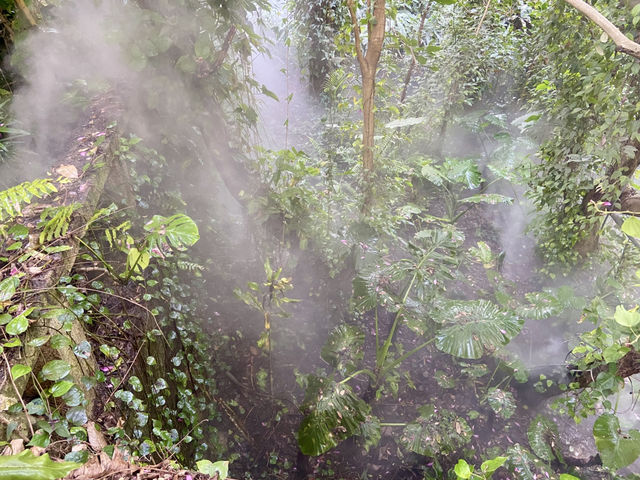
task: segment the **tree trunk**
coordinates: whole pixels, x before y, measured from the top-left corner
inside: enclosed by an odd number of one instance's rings
[[[619,162],[609,168],[606,173],[606,178],[610,179],[614,178],[614,174],[619,171],[623,174],[610,183],[610,185],[616,193],[615,197],[606,197],[607,193],[603,191],[597,186],[590,190],[584,197],[582,203],[582,211],[586,218],[592,215],[590,208],[591,204],[603,201],[608,201],[617,209],[616,203],[630,203],[628,193],[623,195],[625,188],[624,179],[632,176],[640,164],[640,142],[634,140],[626,145],[635,147],[635,154],[632,156],[626,156]],[[599,222],[592,226],[587,234],[576,246],[577,251],[582,255],[586,255],[595,251],[598,245],[598,239],[600,228]],[[624,204],[620,208],[625,209]]]
[[[356,56],[360,67],[362,80],[363,122],[363,142],[362,158],[364,189],[363,212],[369,211],[373,200],[374,151],[375,117],[374,113],[375,101],[375,87],[377,66],[380,58],[385,35],[386,10],[386,0],[367,0],[367,6],[370,11],[373,3],[372,17],[368,23],[367,31],[368,37],[366,54],[364,53],[360,33],[360,25],[356,12],[354,0],[347,0],[355,41]]]

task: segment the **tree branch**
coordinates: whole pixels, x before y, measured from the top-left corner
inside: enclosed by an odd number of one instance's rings
[[[403,90],[402,90],[400,98],[400,103],[404,103],[406,96],[408,88],[415,66],[417,62],[413,49],[409,47],[412,55],[412,59],[411,63],[404,80]],[[430,4],[427,5],[421,16],[421,18],[417,36],[418,46],[421,40],[425,22],[430,8]]]
[[[564,0],[569,4],[579,11],[604,31],[615,43],[618,51],[629,55],[640,60],[640,45],[627,37],[610,21],[596,9],[583,0]]]
[[[31,11],[25,3],[24,0],[16,0],[16,4],[23,13],[32,27],[37,25],[37,23]]]
[[[215,61],[213,65],[214,70],[218,70],[222,65],[230,47],[232,41],[235,35],[237,30],[236,26],[232,26],[227,34],[221,49],[218,53]]]
[[[368,42],[366,56],[365,58],[368,66],[375,71],[380,57],[385,35],[386,19],[386,4],[385,0],[375,0],[373,8],[373,18],[370,19],[368,23]]]
[[[347,4],[349,11],[351,19],[352,27],[354,31],[355,39],[355,46],[357,59],[360,66],[363,71],[368,68],[363,52],[362,47],[362,43],[360,33],[360,28],[355,9],[354,0],[347,0]]]

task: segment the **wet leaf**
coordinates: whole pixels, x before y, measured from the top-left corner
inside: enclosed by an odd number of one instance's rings
[[[619,324],[625,327],[632,328],[640,323],[640,314],[636,308],[629,311],[625,309],[622,305],[618,305],[615,312],[614,316],[614,320]]]
[[[640,219],[636,217],[632,216],[627,218],[626,218],[621,227],[622,231],[626,234],[633,237],[640,238]]]
[[[57,381],[67,376],[71,371],[71,367],[68,362],[61,360],[52,360],[44,365],[41,371],[42,377],[46,380]]]
[[[454,471],[458,478],[465,480],[470,478],[472,473],[472,469],[466,461],[460,458],[454,468]]]
[[[19,285],[19,280],[16,276],[12,276],[5,279],[0,282],[0,302],[8,301],[12,298],[15,293],[17,288]]]
[[[64,395],[73,387],[74,383],[70,381],[61,381],[56,383],[50,388],[50,392],[53,397],[56,398]]]
[[[64,477],[70,472],[81,465],[75,462],[53,462],[47,454],[37,457],[29,450],[26,450],[18,455],[6,456],[0,456],[0,478],[11,480],[52,480]]]
[[[600,453],[603,463],[606,467],[617,470],[633,463],[640,455],[640,431],[634,430],[624,433],[621,430],[618,418],[612,414],[603,414],[595,422],[593,428],[593,433],[597,449]]]
[[[436,347],[444,352],[461,358],[474,359],[481,358],[486,351],[491,352],[499,347],[507,344],[519,333],[523,325],[523,320],[486,300],[476,301],[451,301],[447,303],[432,315],[435,321],[441,323],[443,327],[436,336]]]
[[[343,440],[355,434],[365,420],[370,408],[365,402],[353,393],[348,385],[335,383],[328,379],[311,376],[305,395],[303,409],[311,412],[304,418],[298,431],[298,444],[302,453],[306,455],[316,456],[324,453],[335,447]]]
[[[405,449],[425,456],[432,457],[451,454],[471,440],[473,432],[471,428],[464,419],[447,409],[436,409],[434,405],[425,405],[418,409],[420,416],[404,428],[400,443]]]
[[[30,366],[19,364],[17,364],[11,367],[11,375],[13,378],[15,380],[30,373],[32,370]]]
[[[5,329],[8,335],[20,335],[28,329],[29,325],[29,321],[24,313],[14,318],[6,325]]]
[[[345,324],[340,324],[334,328],[323,348],[321,353],[322,359],[338,370],[343,375],[351,373],[357,369],[359,364],[363,357],[364,332],[357,327]]]
[[[498,388],[491,387],[488,391],[486,396],[487,402],[494,412],[502,418],[507,419],[511,417],[515,413],[516,407],[516,402],[514,397],[511,393]]]
[[[556,459],[562,461],[562,457],[559,450],[559,437],[558,428],[555,422],[544,415],[538,414],[531,422],[528,428],[527,434],[531,448],[536,455],[545,460],[550,462]]]
[[[228,476],[228,471],[229,461],[218,461],[214,463],[210,461],[205,459],[196,462],[198,472],[208,475],[212,477],[216,477],[220,480],[225,480]]]

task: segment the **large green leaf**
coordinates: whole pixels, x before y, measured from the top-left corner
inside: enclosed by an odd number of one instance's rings
[[[509,458],[507,465],[509,470],[513,472],[518,480],[535,480],[541,478],[551,478],[547,468],[542,461],[534,456],[526,449],[519,444],[516,444],[507,450],[507,454]]]
[[[335,447],[343,440],[357,433],[370,410],[370,406],[353,393],[348,385],[336,383],[330,380],[316,377],[310,377],[310,382],[305,395],[305,403],[301,409],[310,411],[302,422],[298,432],[298,444],[303,454],[315,456],[320,455]]]
[[[199,240],[199,234],[197,226],[191,218],[183,214],[177,214],[167,218],[157,215],[153,216],[151,220],[143,227],[152,234],[149,238],[149,248],[160,248],[162,244],[167,243],[173,248],[180,250],[193,245]]]
[[[619,324],[625,327],[632,328],[640,323],[640,314],[637,310],[637,308],[630,310],[626,310],[623,305],[618,305],[615,312],[614,316],[614,320]]]
[[[46,380],[56,381],[60,380],[68,375],[71,371],[71,367],[68,362],[61,360],[52,360],[43,366],[40,373],[42,377]]]
[[[632,216],[625,219],[623,223],[621,228],[624,233],[628,235],[633,237],[640,238],[640,219]]]
[[[523,325],[523,321],[513,314],[486,300],[464,301],[448,301],[431,316],[435,321],[441,323],[443,327],[436,336],[436,347],[444,352],[461,358],[474,359],[481,358],[485,351],[493,351],[500,346],[506,345],[519,333]]]
[[[228,476],[229,461],[219,461],[215,462],[215,463],[205,459],[196,462],[198,472],[208,475],[212,478],[217,475],[218,480],[225,480]]]
[[[421,406],[418,410],[420,416],[404,428],[400,441],[401,445],[408,450],[426,456],[433,457],[450,454],[470,441],[474,432],[464,419],[458,416],[454,412],[444,409],[436,409],[433,404]]]
[[[365,421],[361,423],[357,433],[360,442],[367,452],[372,447],[376,447],[381,438],[381,427],[379,418],[372,415],[367,415]]]
[[[16,290],[19,285],[19,280],[16,276],[12,276],[5,279],[0,282],[0,302],[4,302],[10,300],[14,295]]]
[[[474,159],[446,158],[440,169],[440,170],[447,180],[453,183],[461,183],[470,189],[478,188],[481,184],[483,179],[477,163]]]
[[[632,430],[626,433],[622,433],[617,415],[609,414],[603,414],[595,422],[593,428],[593,433],[596,445],[605,466],[614,470],[617,470],[633,463],[640,455],[640,431]]]
[[[343,375],[354,372],[358,367],[358,363],[363,359],[363,354],[364,334],[361,329],[355,326],[345,324],[341,324],[334,328],[322,350],[321,355],[324,360],[338,370]]]
[[[80,467],[81,463],[69,462],[53,462],[47,454],[37,457],[30,450],[26,450],[18,455],[6,456],[0,456],[0,478],[4,480],[52,480],[61,478],[65,476],[73,470]]]
[[[562,461],[562,457],[559,448],[559,437],[558,428],[555,422],[542,414],[538,414],[531,422],[527,431],[528,440],[531,448],[536,455],[546,461],[552,461],[556,459]]]
[[[488,389],[486,397],[487,402],[494,412],[502,418],[507,419],[511,417],[515,413],[516,407],[516,402],[512,393],[498,388],[493,387]]]

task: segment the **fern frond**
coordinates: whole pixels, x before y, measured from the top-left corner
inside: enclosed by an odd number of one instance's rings
[[[33,197],[41,198],[58,191],[52,181],[48,179],[38,179],[29,182],[25,182],[0,192],[0,222],[20,215],[24,204],[29,204]]]
[[[42,230],[39,237],[39,242],[42,244],[48,242],[66,235],[68,230],[72,213],[80,207],[80,203],[73,203],[73,204],[66,206],[51,207],[44,210],[41,215],[41,222]]]

